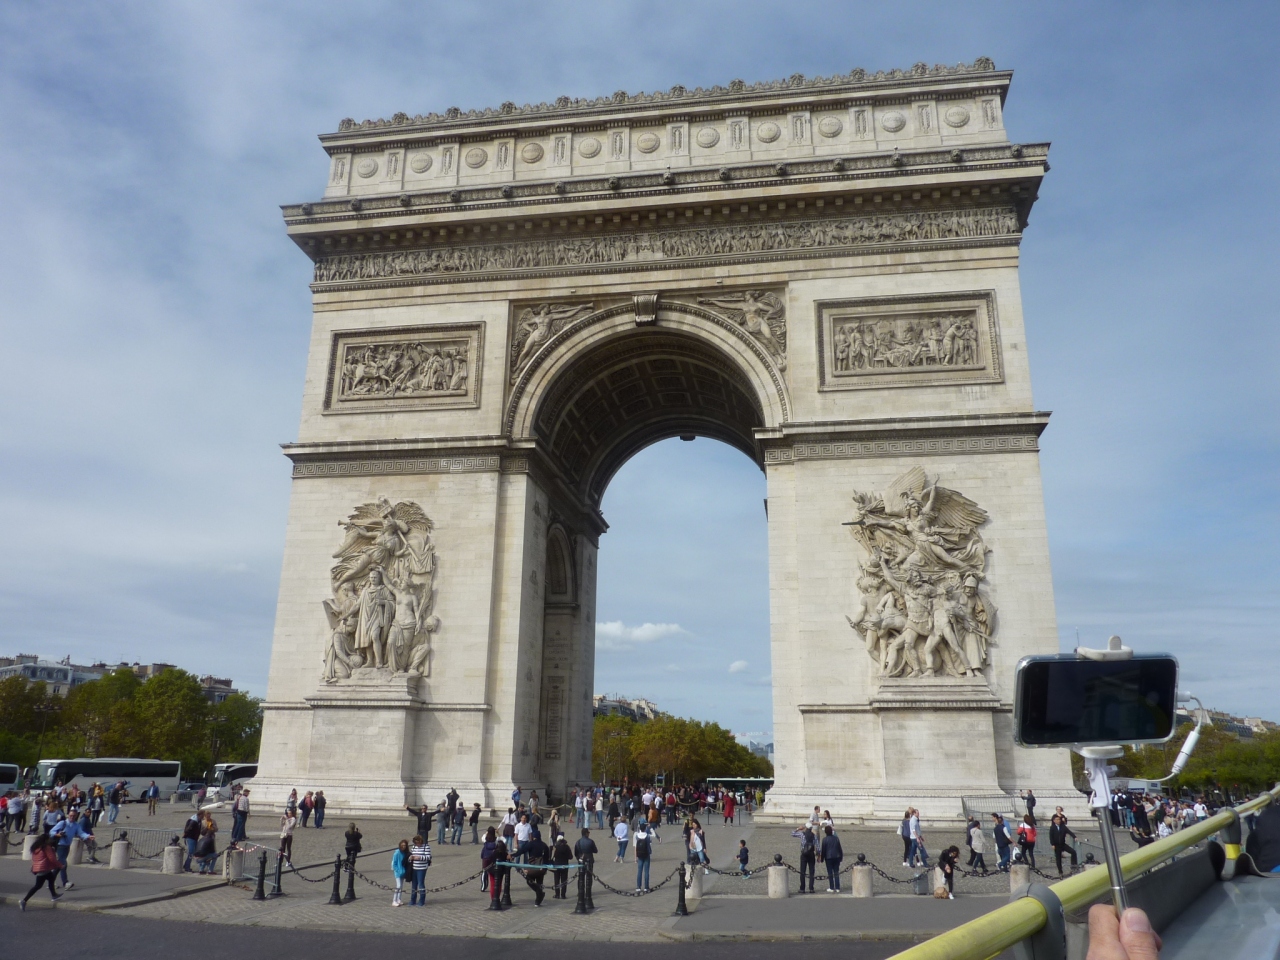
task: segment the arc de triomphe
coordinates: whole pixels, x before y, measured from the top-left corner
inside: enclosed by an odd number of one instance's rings
[[[291,788],[323,789],[335,809],[374,810],[439,799],[450,786],[489,807],[519,784],[559,794],[590,777],[596,557],[606,524],[598,505],[612,474],[643,446],[674,436],[707,436],[734,445],[766,471],[776,778],[768,809],[782,816],[820,804],[842,818],[897,818],[909,802],[936,816],[959,814],[963,798],[998,798],[1029,784],[1047,801],[1075,799],[1065,755],[1016,749],[1011,740],[1012,667],[1023,654],[1058,650],[1037,444],[1049,416],[1033,408],[1018,278],[1019,243],[1047,164],[1047,144],[1009,142],[1002,113],[1011,76],[981,58],[975,64],[642,94],[354,122],[320,138],[330,160],[324,198],[283,208],[289,235],[315,263],[313,327],[298,442],[285,446],[294,472],[257,792],[269,800]]]

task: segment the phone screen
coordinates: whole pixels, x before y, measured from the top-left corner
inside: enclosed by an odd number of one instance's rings
[[[1015,709],[1015,740],[1025,746],[1096,745],[1167,741],[1174,733],[1178,662],[1171,656],[1139,656],[1123,661],[1096,661],[1066,656],[1027,657],[1018,664]]]

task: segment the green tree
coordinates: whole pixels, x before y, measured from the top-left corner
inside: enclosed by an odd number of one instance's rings
[[[142,683],[132,671],[126,668],[120,668],[96,680],[90,681],[72,689],[67,696],[59,742],[67,746],[62,753],[91,757],[100,755],[103,738],[110,735],[113,718],[117,705],[132,700]]]
[[[697,782],[712,777],[736,778],[741,777],[772,776],[772,765],[735,741],[730,732],[714,723],[664,715],[644,724],[623,717],[603,716],[595,718],[593,741],[593,774],[598,779],[647,778],[663,773],[677,782]]]
[[[100,743],[103,752],[123,756],[150,757],[181,761],[186,772],[203,771],[207,768],[210,754],[208,732],[209,706],[198,680],[191,673],[178,669],[169,669],[150,678],[139,686],[132,697],[112,704],[109,730]]]
[[[220,762],[253,762],[258,759],[262,726],[261,701],[237,692],[211,708],[209,715],[209,726],[211,741],[211,752],[210,767]]]

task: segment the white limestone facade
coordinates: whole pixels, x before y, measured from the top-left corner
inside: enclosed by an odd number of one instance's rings
[[[599,502],[614,471],[645,445],[680,434],[723,439],[767,473],[776,782],[765,813],[784,818],[821,805],[843,819],[896,819],[908,803],[937,818],[1032,786],[1043,803],[1078,803],[1063,753],[1017,749],[1010,738],[1013,666],[1022,655],[1058,650],[1037,449],[1049,415],[1034,409],[1018,280],[1019,243],[1047,165],[1047,144],[1010,142],[1002,113],[1011,74],[983,60],[967,65],[630,96],[352,123],[321,139],[331,164],[323,199],[284,207],[288,234],[315,263],[314,318],[298,441],[286,445],[294,476],[256,794],[269,802],[292,787],[324,790],[334,811],[386,810],[437,799],[453,786],[468,800],[499,805],[516,785],[557,796],[590,778],[596,553],[609,542]]]

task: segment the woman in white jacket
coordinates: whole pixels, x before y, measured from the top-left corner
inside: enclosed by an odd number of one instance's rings
[[[980,871],[984,876],[989,872],[985,864],[984,855],[986,848],[985,838],[981,823],[971,820],[969,828],[969,840],[974,855],[972,866],[975,871]]]

